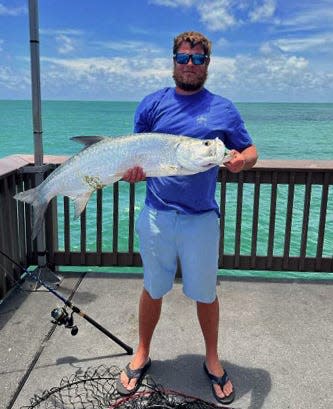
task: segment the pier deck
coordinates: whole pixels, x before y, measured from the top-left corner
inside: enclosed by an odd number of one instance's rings
[[[219,349],[222,362],[233,380],[237,393],[233,407],[245,409],[327,409],[333,407],[333,307],[333,282],[253,281],[219,279],[218,286],[221,310]],[[79,316],[74,316],[80,332],[73,338],[68,330],[50,323],[50,311],[60,303],[52,294],[39,290],[33,293],[25,293],[15,290],[0,307],[0,352],[1,356],[0,379],[0,408],[18,408],[28,404],[33,395],[59,385],[61,379],[78,371],[101,365],[123,367],[130,358],[123,349]],[[181,282],[176,282],[173,290],[165,298],[160,321],[156,330],[151,349],[152,366],[149,373],[158,384],[214,403],[209,383],[202,369],[204,347],[193,302],[182,295]],[[135,348],[137,337],[137,307],[142,284],[141,276],[133,275],[112,275],[101,273],[64,273],[64,278],[58,290],[67,297],[74,291],[72,302],[127,344]]]

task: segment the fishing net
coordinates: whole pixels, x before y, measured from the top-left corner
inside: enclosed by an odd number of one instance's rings
[[[221,407],[194,397],[188,396],[175,391],[167,390],[155,383],[151,377],[146,377],[144,382],[138,392],[128,397],[124,397],[120,396],[116,389],[116,381],[120,371],[118,367],[114,366],[108,367],[102,365],[96,368],[90,367],[83,373],[79,371],[69,377],[64,377],[61,381],[59,386],[45,391],[40,395],[36,395],[30,399],[30,405],[21,407],[21,409],[133,409],[206,409],[221,408]]]

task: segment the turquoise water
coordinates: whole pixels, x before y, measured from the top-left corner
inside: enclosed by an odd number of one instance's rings
[[[244,118],[247,128],[253,137],[260,153],[261,159],[332,159],[333,147],[333,103],[312,104],[272,103],[240,103],[236,105]],[[69,140],[70,136],[87,134],[110,135],[120,135],[132,132],[133,116],[137,103],[133,102],[47,101],[42,103],[42,118],[44,154],[72,154],[78,150],[78,146]],[[33,153],[32,121],[31,106],[30,101],[0,101],[0,149],[1,156],[18,153]]]
[[[333,103],[316,104],[306,103],[236,103],[249,131],[258,147],[261,159],[308,159],[331,160],[333,155]],[[114,136],[132,133],[133,117],[137,102],[77,101],[45,101],[42,105],[42,118],[44,154],[69,155],[76,153],[81,147],[68,139],[72,136],[79,135],[103,135]],[[0,157],[20,153],[33,153],[31,101],[0,101]],[[285,224],[287,190],[285,186],[279,186],[278,191],[277,231],[274,247],[274,255],[282,254],[283,244],[283,234],[278,234]],[[301,206],[304,188],[300,186],[296,188],[294,221],[291,242],[291,256],[299,250],[302,225]],[[324,255],[330,257],[333,251],[333,193],[331,188],[324,244]],[[227,208],[226,218],[230,228],[228,232],[230,239],[225,241],[225,250],[231,252],[233,243],[236,193],[231,192]],[[270,214],[262,212],[258,234],[258,254],[264,254],[267,248],[267,239],[266,228]],[[128,193],[125,185],[121,188],[121,203],[122,213],[120,217],[121,236],[127,236]],[[311,223],[307,251],[307,255],[314,256],[316,245],[312,240],[318,228],[319,214],[317,209],[310,214]],[[93,232],[96,221],[94,214],[94,200],[87,206],[88,222],[88,248],[95,249],[95,242]],[[229,270],[224,275],[245,275],[284,276],[286,273],[278,273]],[[112,214],[112,186],[104,189],[104,203],[106,214]],[[241,250],[243,254],[250,254],[250,237],[246,236],[246,224],[242,237]],[[74,234],[73,249],[80,249],[78,224],[73,223],[72,227]],[[139,212],[144,196],[144,184],[139,184],[137,188],[138,206],[135,212]],[[112,232],[112,218],[104,217],[103,228],[107,235]],[[253,190],[251,186],[245,186],[244,191],[245,198],[252,202]],[[312,192],[313,203],[320,198],[321,187],[314,186]],[[243,219],[250,226],[252,222],[251,211],[246,215],[246,200]],[[260,199],[265,201],[270,194],[270,187],[264,187]],[[104,250],[112,248],[112,243],[105,240]],[[120,241],[120,250],[126,245]],[[63,209],[59,207],[60,218]],[[311,278],[311,274],[306,273],[306,277]],[[293,278],[300,274],[292,273]],[[319,278],[319,274],[313,276]]]

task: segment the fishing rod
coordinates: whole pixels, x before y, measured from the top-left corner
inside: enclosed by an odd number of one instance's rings
[[[56,291],[48,285],[32,272],[28,270],[18,263],[5,253],[0,250],[0,254],[2,255],[18,267],[25,273],[32,278],[39,284],[63,302],[65,306],[69,307],[72,311],[71,315],[68,314],[65,307],[58,307],[52,310],[51,315],[53,319],[52,323],[65,327],[71,330],[71,335],[75,336],[78,332],[78,327],[74,323],[74,319],[73,315],[76,313],[87,321],[99,330],[124,349],[129,355],[133,355],[133,349],[111,333],[79,308],[70,301],[66,299],[63,295]]]

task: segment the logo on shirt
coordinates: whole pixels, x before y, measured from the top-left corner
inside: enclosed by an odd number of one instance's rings
[[[197,117],[196,120],[197,124],[200,125],[207,125],[207,117],[205,115],[201,115]]]

